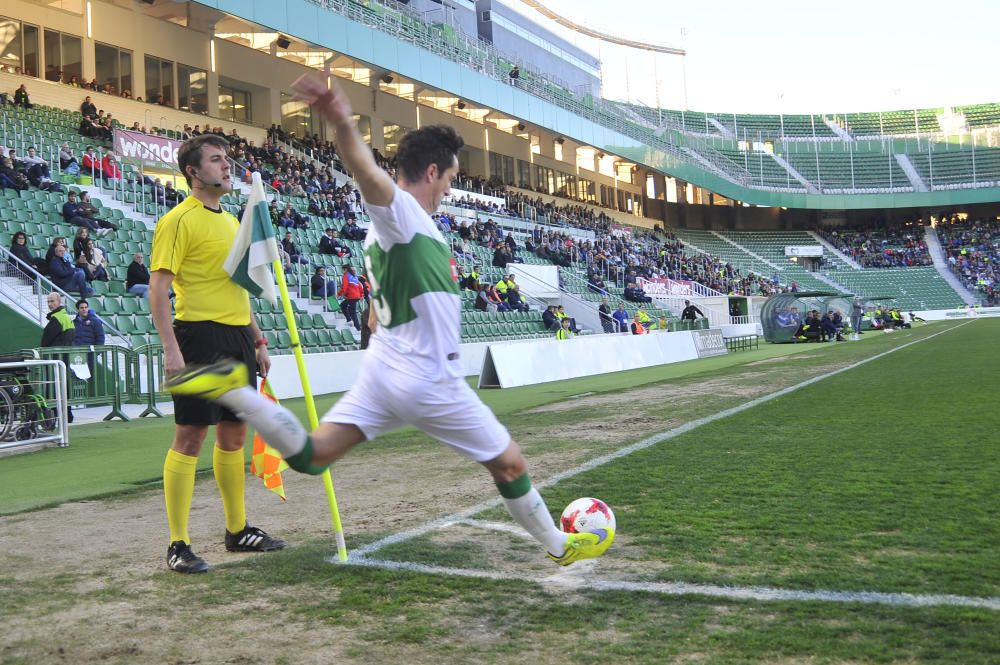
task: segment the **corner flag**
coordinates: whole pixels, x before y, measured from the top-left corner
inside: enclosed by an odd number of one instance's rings
[[[277,304],[274,281],[268,266],[274,261],[281,261],[260,175],[252,173],[252,187],[234,244],[223,266],[233,281],[255,296],[264,298],[271,304]]]
[[[281,472],[289,467],[286,461],[281,457],[280,453],[267,444],[257,431],[254,435],[251,463],[251,473],[261,478],[265,486],[280,497],[282,501],[286,500]],[[277,404],[278,401],[265,377],[260,384],[259,393],[269,400]]]

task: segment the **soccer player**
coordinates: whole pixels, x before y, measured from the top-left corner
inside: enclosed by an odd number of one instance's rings
[[[191,194],[158,221],[153,236],[149,298],[153,321],[163,343],[165,376],[175,375],[187,363],[210,363],[226,357],[242,366],[244,384],[250,385],[250,377],[266,374],[270,366],[265,339],[253,319],[248,293],[233,282],[222,266],[235,240],[239,224],[235,217],[221,209],[220,199],[232,189],[227,141],[210,133],[186,141],[178,151],[178,165],[191,189]],[[210,425],[216,425],[216,438],[213,454],[213,470],[222,498],[226,521],[225,546],[228,551],[269,551],[283,548],[286,543],[247,523],[244,492],[245,470],[243,449],[247,426],[229,410],[198,399],[175,394],[175,435],[164,465],[164,491],[170,538],[166,563],[172,570],[184,573],[207,572],[208,564],[191,550],[188,523],[198,457]],[[171,320],[170,288],[176,293],[176,316]]]
[[[355,125],[348,99],[335,82],[331,89],[315,78],[303,77],[293,85],[297,93],[333,125],[339,154],[354,175],[373,223],[365,242],[365,261],[377,323],[356,384],[323,418],[317,429],[309,434],[289,411],[268,401],[246,385],[246,367],[234,362],[191,367],[167,380],[167,388],[176,395],[195,395],[220,403],[251,424],[297,470],[317,475],[359,443],[406,425],[413,425],[488,469],[512,517],[545,547],[550,558],[562,566],[603,554],[615,538],[612,529],[568,535],[557,528],[539,492],[531,485],[525,460],[517,443],[465,382],[459,356],[461,302],[455,266],[449,246],[431,218],[458,172],[457,154],[464,141],[448,126],[429,126],[407,133],[397,151],[398,185],[377,164]]]

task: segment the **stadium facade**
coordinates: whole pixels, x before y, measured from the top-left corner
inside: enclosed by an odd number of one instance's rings
[[[43,79],[111,82],[116,92],[127,87],[147,104],[98,94],[96,102],[123,121],[170,129],[206,121],[260,140],[267,125],[280,124],[287,130],[322,134],[325,128],[290,93],[287,85],[307,68],[330,70],[342,79],[373,147],[389,155],[405,129],[443,121],[457,127],[468,145],[461,156],[463,170],[513,186],[612,208],[620,220],[650,226],[733,229],[801,228],[881,217],[909,218],[956,209],[992,215],[1000,198],[1000,105],[814,116],[748,115],[652,109],[602,99],[597,93],[599,61],[495,0],[410,1],[286,0],[278,2],[131,0],[8,1],[3,8],[4,69],[39,76],[29,87],[35,101],[71,109],[79,104],[81,93]],[[23,76],[1,74],[4,89],[23,81]],[[158,94],[167,105],[149,105]]]

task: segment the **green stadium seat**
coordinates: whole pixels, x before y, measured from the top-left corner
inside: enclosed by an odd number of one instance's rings
[[[98,316],[111,315],[122,313],[122,307],[119,298],[116,296],[105,296],[99,304]]]
[[[137,314],[141,312],[144,299],[130,294],[121,298],[122,312],[130,314]]]

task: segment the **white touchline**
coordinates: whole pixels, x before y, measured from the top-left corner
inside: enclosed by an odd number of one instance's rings
[[[927,595],[896,593],[782,590],[764,587],[729,587],[683,583],[640,583],[591,579],[579,585],[595,589],[647,591],[674,595],[695,594],[741,599],[776,600],[813,600],[818,601],[874,603],[909,606],[960,605],[1000,610],[1000,598],[983,598],[947,595]],[[495,571],[460,569],[367,558],[382,548],[424,535],[430,531],[459,523],[495,529],[494,523],[471,519],[474,515],[502,504],[502,498],[496,497],[465,509],[372,542],[351,552],[346,564],[430,573],[494,579],[516,579],[545,583],[557,578],[517,576]],[[544,488],[716,421],[755,407],[832,377],[969,324],[970,320],[824,374],[660,433],[552,476],[536,484],[537,488]],[[332,556],[331,562],[344,563]]]
[[[415,563],[361,558],[350,561],[352,565],[383,569],[400,570],[428,574],[497,580],[520,581],[552,586],[558,585],[596,590],[640,592],[667,595],[697,595],[739,600],[817,602],[876,604],[906,607],[956,606],[1000,610],[1000,597],[987,598],[940,594],[921,594],[827,590],[807,591],[762,587],[736,587],[678,582],[635,582],[595,579],[590,572],[580,576],[567,575],[572,569],[556,572],[551,576],[514,574],[493,570],[456,568]]]

